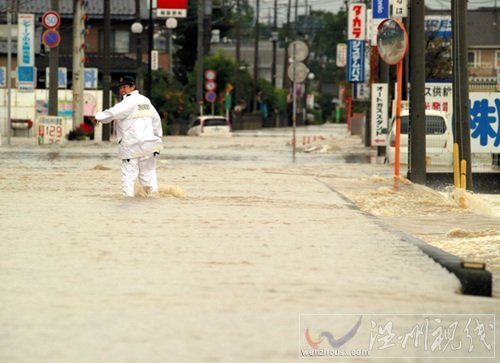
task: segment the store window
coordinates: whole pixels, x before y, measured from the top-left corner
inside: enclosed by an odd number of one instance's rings
[[[130,53],[130,31],[126,30],[113,30],[111,34],[110,45],[110,49],[112,53]],[[99,47],[102,52],[104,48],[104,32],[101,30],[100,35]]]

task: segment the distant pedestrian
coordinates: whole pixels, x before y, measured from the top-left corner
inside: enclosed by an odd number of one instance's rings
[[[162,147],[162,128],[160,116],[148,98],[140,94],[136,87],[134,78],[129,76],[120,77],[119,90],[123,100],[109,109],[96,113],[95,118],[96,122],[109,123],[115,119],[116,134],[119,147],[119,154],[122,160],[122,190],[124,196],[133,197],[135,182],[139,179],[140,183],[147,188],[149,193],[154,193],[158,191],[156,168],[156,158]]]

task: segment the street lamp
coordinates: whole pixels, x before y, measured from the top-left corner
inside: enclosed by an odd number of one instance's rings
[[[168,18],[165,23],[167,28],[168,30],[169,28],[169,72],[172,76],[173,74],[173,41],[172,43],[173,35],[173,29],[175,29],[176,28],[178,23],[176,18]]]
[[[142,87],[142,59],[141,38],[141,34],[143,30],[143,25],[139,22],[134,22],[131,26],[131,30],[134,35],[135,35],[136,39],[136,83],[139,89]]]

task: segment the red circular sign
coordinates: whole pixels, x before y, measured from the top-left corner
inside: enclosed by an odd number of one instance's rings
[[[49,11],[45,12],[42,18],[43,27],[51,29],[56,28],[60,25],[60,17],[58,13],[54,11]]]
[[[56,47],[60,44],[61,40],[61,39],[60,35],[58,31],[53,29],[47,29],[42,35],[42,41],[44,45],[50,48],[54,48]]]
[[[205,89],[208,91],[215,91],[216,87],[217,89],[217,84],[213,81],[207,81],[205,84]]]
[[[205,74],[205,79],[208,81],[214,81],[216,77],[216,71],[211,69],[207,70],[206,69],[204,76]]]

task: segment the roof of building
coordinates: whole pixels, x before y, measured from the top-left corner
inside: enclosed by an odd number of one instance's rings
[[[0,0],[0,13],[5,14],[7,11],[23,13],[33,13],[41,15],[47,11],[52,10],[50,0]],[[113,18],[131,19],[135,17],[135,0],[110,0],[110,12]],[[104,1],[90,0],[86,2],[85,9],[86,14],[91,17],[102,18],[104,13]],[[73,17],[73,0],[59,0],[59,13],[63,18],[68,17]],[[149,0],[138,0],[140,5],[141,17],[144,19],[148,17]]]

